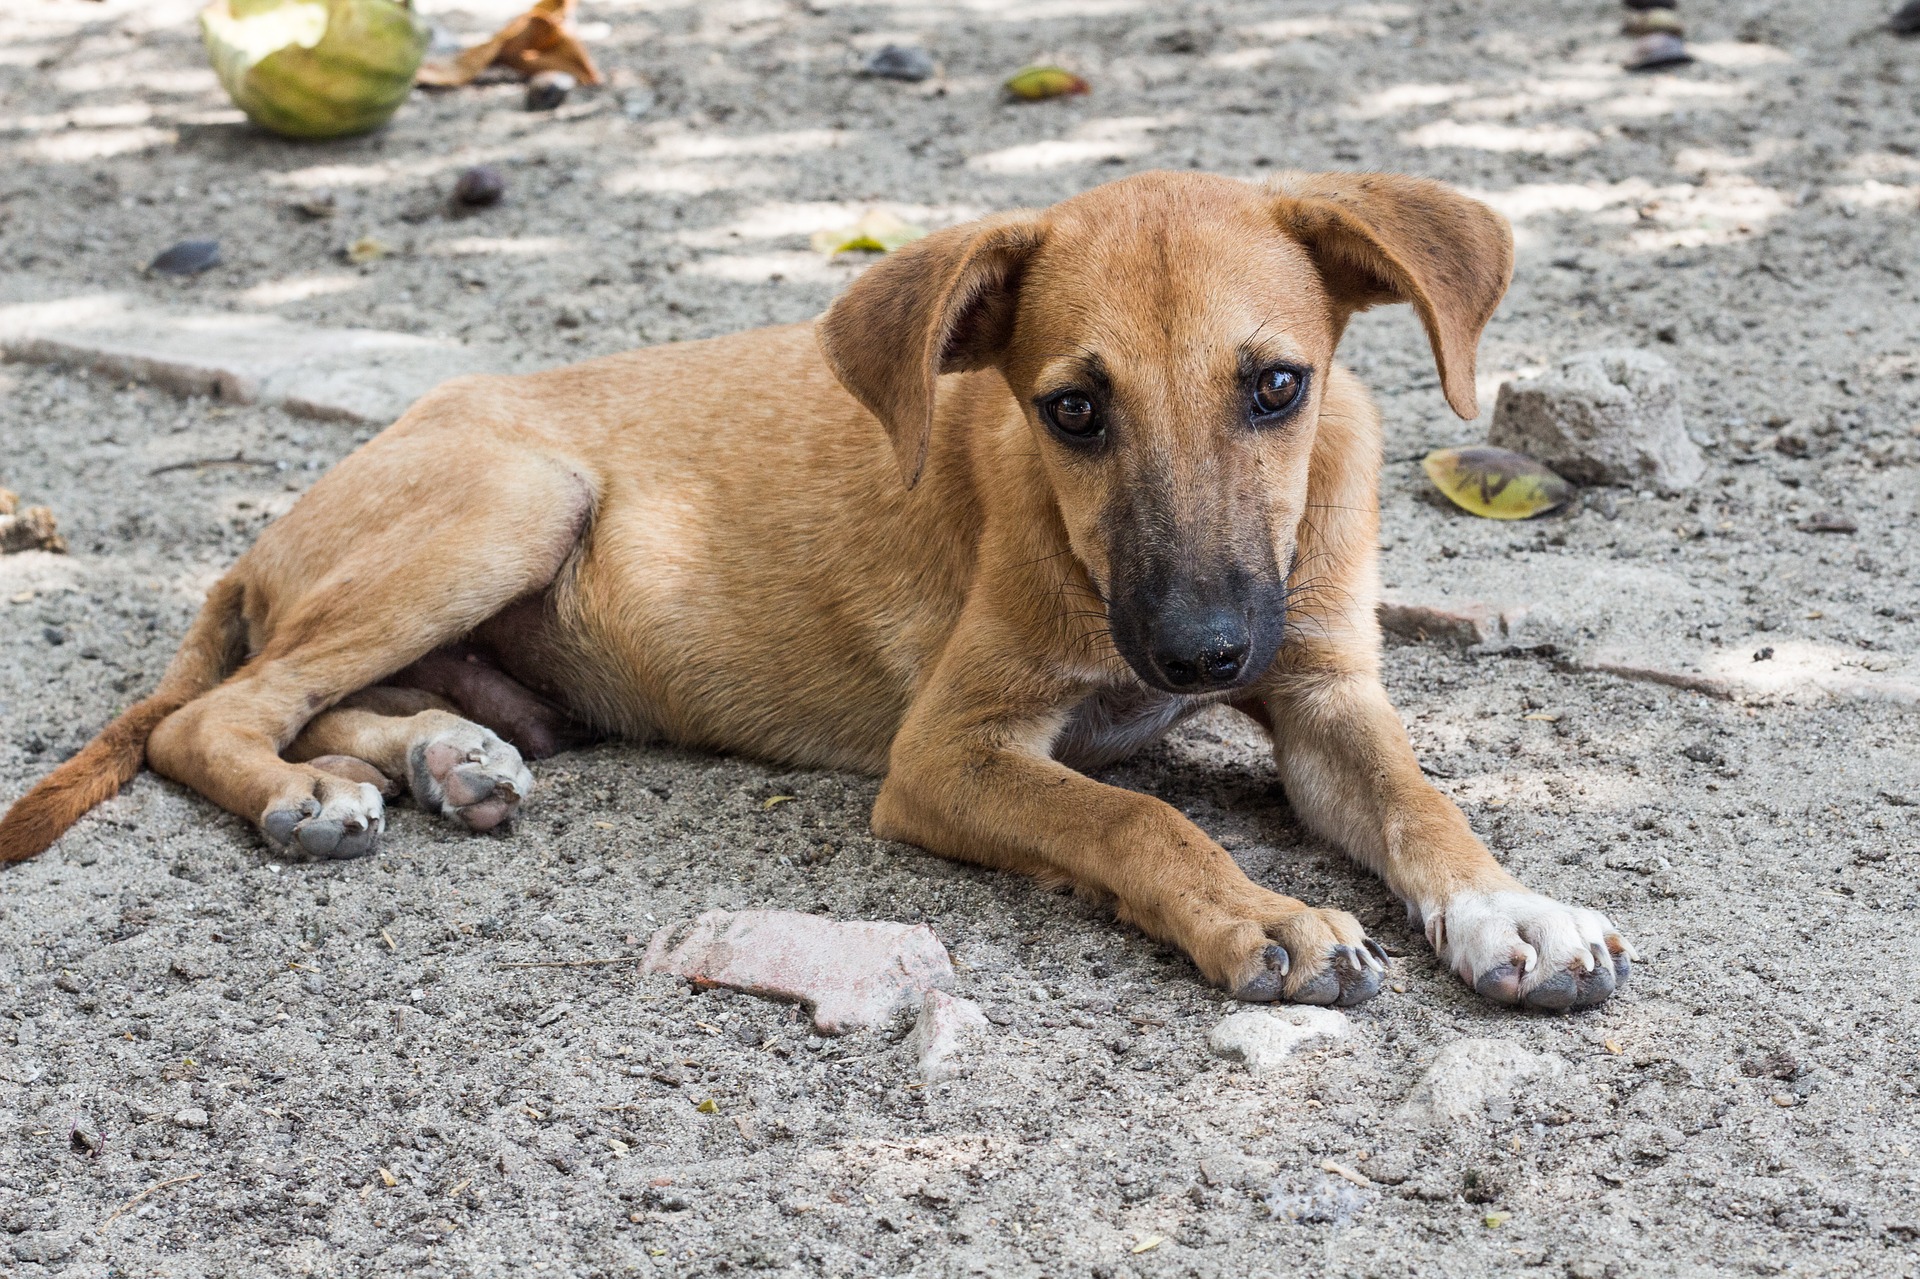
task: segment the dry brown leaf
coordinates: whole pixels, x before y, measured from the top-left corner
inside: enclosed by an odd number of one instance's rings
[[[47,507],[37,506],[18,509],[16,495],[0,487],[0,553],[36,550],[63,553],[67,549],[65,541],[57,532],[57,520]]]
[[[578,0],[538,0],[484,43],[461,52],[450,62],[429,63],[421,68],[416,82],[433,87],[452,87],[468,84],[491,66],[502,66],[526,78],[545,71],[563,71],[585,84],[600,84],[602,79],[587,50],[566,27]]]

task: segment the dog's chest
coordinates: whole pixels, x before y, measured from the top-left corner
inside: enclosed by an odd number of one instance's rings
[[[1112,764],[1159,740],[1177,725],[1213,704],[1206,698],[1179,698],[1140,685],[1102,690],[1076,706],[1054,748],[1057,759],[1073,768],[1084,770]]]

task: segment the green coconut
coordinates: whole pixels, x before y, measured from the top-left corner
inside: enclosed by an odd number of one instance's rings
[[[387,122],[408,94],[430,39],[427,28],[404,0],[214,0],[199,14],[203,36],[214,70],[235,104],[256,124],[284,136],[307,139],[335,138],[367,132]]]

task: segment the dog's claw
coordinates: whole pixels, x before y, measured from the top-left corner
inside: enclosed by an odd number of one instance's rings
[[[1616,988],[1625,984],[1631,975],[1633,966],[1633,961],[1637,956],[1632,947],[1626,940],[1617,934],[1609,933],[1606,938],[1606,944],[1609,950]]]
[[[296,828],[300,822],[318,813],[320,807],[317,801],[309,798],[302,801],[298,807],[273,810],[267,813],[262,826],[272,842],[278,845],[287,845],[292,839]]]
[[[1281,998],[1285,979],[1291,969],[1291,958],[1284,946],[1271,943],[1262,953],[1263,967],[1257,974],[1234,990],[1233,997],[1246,1002],[1270,1002]]]

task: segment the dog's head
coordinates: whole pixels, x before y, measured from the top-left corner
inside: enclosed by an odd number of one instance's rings
[[[1104,599],[1115,646],[1143,681],[1172,693],[1228,690],[1259,678],[1281,643],[1297,530],[1306,512],[1309,466],[1331,360],[1350,315],[1383,302],[1412,302],[1429,335],[1447,400],[1462,417],[1474,417],[1476,343],[1511,277],[1511,232],[1493,211],[1432,181],[1373,174],[1286,175],[1264,187],[1218,177],[1152,172],[1105,185],[1042,212],[1005,215],[937,232],[889,256],[862,276],[817,324],[821,347],[840,380],[886,427],[907,484],[916,483],[927,457],[939,374],[996,366],[1023,409],[1071,547]]]

